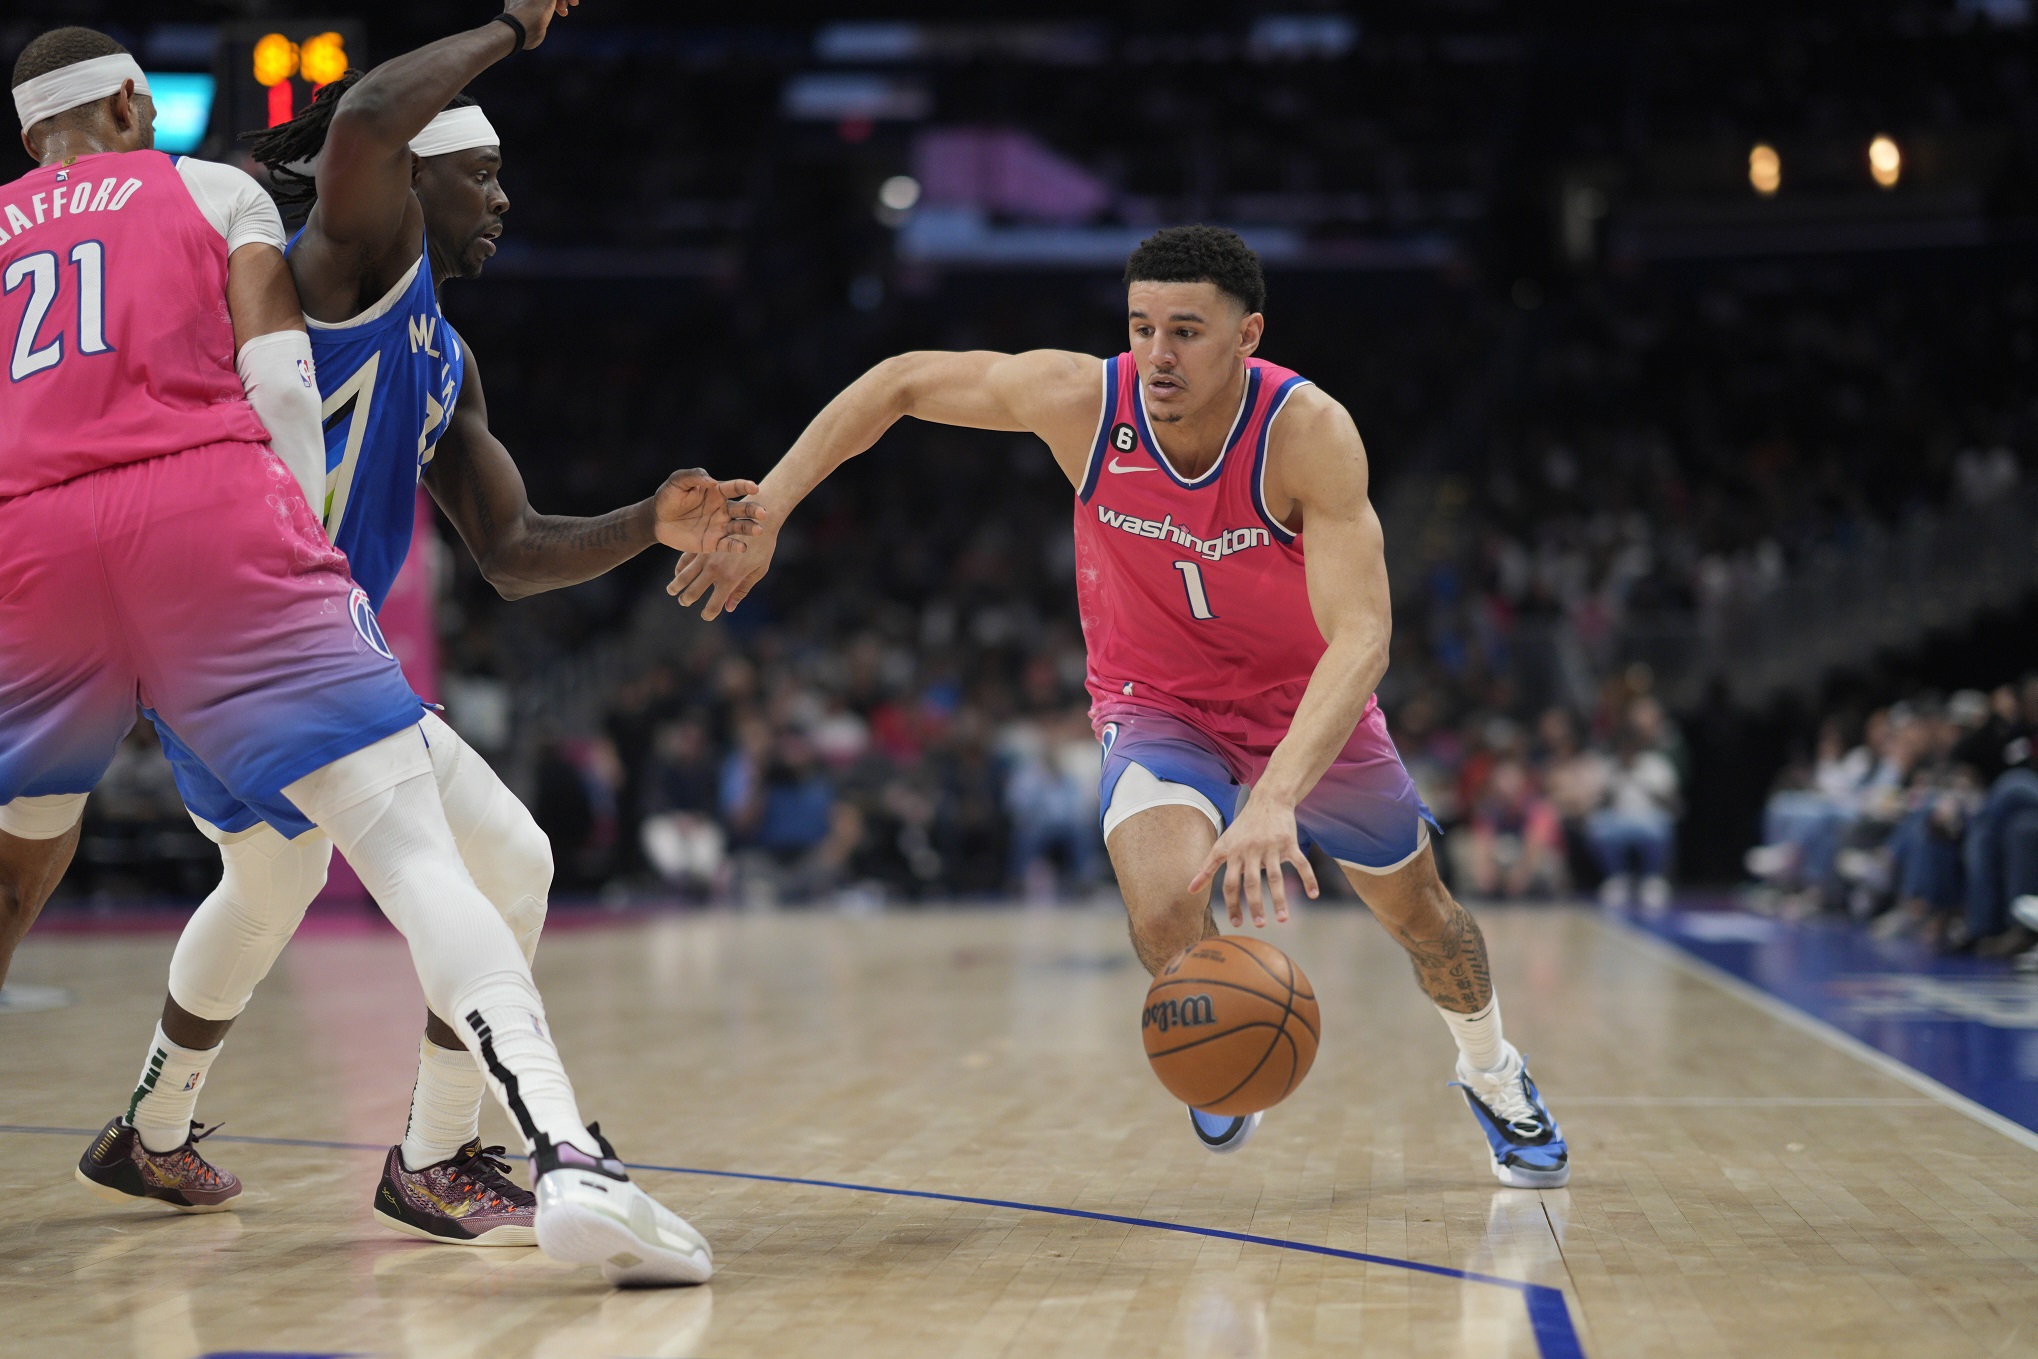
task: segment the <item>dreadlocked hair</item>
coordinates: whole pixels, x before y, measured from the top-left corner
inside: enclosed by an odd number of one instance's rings
[[[251,156],[268,169],[272,193],[285,219],[295,222],[308,215],[316,200],[316,175],[307,167],[323,148],[335,110],[346,92],[359,82],[364,72],[350,68],[338,79],[318,88],[311,103],[289,121],[271,128],[241,133],[241,140],[247,142]],[[445,107],[452,108],[470,105],[476,101],[457,93]]]

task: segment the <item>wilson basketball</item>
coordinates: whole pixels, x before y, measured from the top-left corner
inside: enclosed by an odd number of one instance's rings
[[[1153,978],[1140,1024],[1146,1052],[1158,1078],[1171,1093],[1194,1109],[1235,1118],[1270,1108],[1292,1093],[1309,1071],[1317,1050],[1321,1016],[1313,990],[1303,972],[1279,949],[1254,937],[1230,936],[1205,939],[1176,957]]]

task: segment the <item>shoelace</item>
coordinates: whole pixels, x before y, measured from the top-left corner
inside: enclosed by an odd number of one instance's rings
[[[456,1157],[451,1167],[465,1176],[479,1191],[474,1195],[486,1206],[518,1207],[518,1197],[529,1194],[508,1178],[510,1168],[506,1160],[506,1148],[501,1145],[475,1149],[471,1154]]]
[[[209,1186],[223,1183],[225,1177],[196,1150],[196,1144],[210,1136],[224,1126],[223,1122],[208,1126],[202,1125],[194,1120],[185,1144],[168,1153],[147,1153],[160,1161],[167,1163],[179,1173],[190,1176]]]
[[[1524,1080],[1525,1066],[1516,1066],[1489,1091],[1482,1089],[1477,1092],[1490,1110],[1507,1125],[1509,1131],[1518,1137],[1532,1138],[1547,1130],[1544,1118],[1527,1096]]]

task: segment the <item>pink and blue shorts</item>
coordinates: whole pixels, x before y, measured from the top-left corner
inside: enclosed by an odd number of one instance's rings
[[[1304,848],[1313,844],[1338,862],[1375,874],[1393,871],[1417,857],[1438,825],[1420,797],[1387,732],[1384,717],[1375,706],[1361,719],[1347,745],[1295,811]],[[1271,755],[1222,738],[1180,716],[1135,703],[1113,701],[1092,714],[1105,752],[1099,800],[1108,834],[1120,785],[1134,766],[1163,783],[1195,791],[1202,801],[1154,788],[1144,777],[1136,776],[1147,791],[1132,796],[1145,805],[1173,802],[1199,806],[1229,826]]]
[[[0,805],[19,797],[87,792],[99,781],[140,708],[171,730],[234,796],[289,835],[309,826],[280,790],[303,776],[418,721],[422,712],[341,553],[327,540],[290,473],[264,445],[223,443],[107,469],[0,502]]]

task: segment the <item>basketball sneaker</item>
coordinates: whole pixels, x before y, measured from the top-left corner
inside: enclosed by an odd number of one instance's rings
[[[389,1149],[372,1207],[376,1219],[397,1232],[444,1243],[469,1246],[535,1246],[535,1195],[510,1180],[502,1146],[483,1147],[477,1137],[448,1159],[412,1172],[403,1163],[400,1144]]]
[[[210,1164],[196,1149],[196,1143],[218,1129],[193,1122],[185,1142],[168,1153],[151,1153],[142,1144],[136,1129],[121,1115],[109,1121],[86,1150],[74,1173],[79,1183],[99,1197],[117,1201],[129,1198],[154,1198],[190,1214],[229,1211],[243,1188],[237,1177]]]
[[[1496,1178],[1506,1186],[1542,1189],[1563,1187],[1569,1180],[1568,1151],[1560,1130],[1548,1112],[1522,1058],[1510,1045],[1510,1061],[1497,1072],[1472,1071],[1459,1061],[1455,1085],[1462,1090],[1492,1149]]]
[[[616,1286],[663,1286],[705,1283],[713,1272],[711,1252],[705,1240],[686,1221],[657,1203],[630,1179],[597,1124],[587,1128],[600,1146],[601,1157],[592,1157],[571,1144],[554,1144],[540,1135],[533,1165],[536,1198],[535,1231],[538,1246],[548,1257],[565,1262],[600,1265],[604,1279]]]
[[[1231,1117],[1208,1113],[1191,1108],[1189,1112],[1193,1131],[1204,1147],[1215,1154],[1230,1154],[1243,1148],[1257,1130],[1263,1115],[1259,1111],[1245,1117]]]

